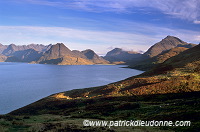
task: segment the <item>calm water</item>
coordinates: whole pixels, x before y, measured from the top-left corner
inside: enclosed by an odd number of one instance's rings
[[[115,65],[89,65],[69,66],[47,65],[36,64],[14,63],[0,63],[0,91],[1,89],[0,96],[0,114],[4,114],[21,107],[36,101],[42,98],[50,95],[56,93],[79,88],[84,88],[103,85],[124,79],[128,77],[136,75],[142,73],[142,71],[135,70],[126,68],[119,68],[123,66]]]

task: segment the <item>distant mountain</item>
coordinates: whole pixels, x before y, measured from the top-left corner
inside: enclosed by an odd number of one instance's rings
[[[23,50],[17,51],[13,53],[13,56],[8,57],[6,61],[11,62],[29,62],[36,61],[42,56],[42,52],[37,51],[33,49],[26,49],[28,50]]]
[[[51,48],[52,44],[47,45],[37,44],[29,44],[31,45],[27,45],[27,49],[33,49],[36,50],[34,51],[45,52]]]
[[[8,45],[4,45],[0,44],[0,62],[23,62],[34,63],[49,64],[68,65],[79,65],[98,64],[108,64],[109,62],[105,60],[101,57],[97,55],[94,51],[90,50],[86,50],[81,52],[76,50],[72,51],[68,48],[62,43],[58,43],[54,45],[51,44],[46,46],[45,45],[37,44],[24,45],[20,46],[13,44]]]
[[[88,59],[94,63],[97,64],[107,64],[110,62],[106,60],[96,54],[93,50],[89,49],[83,51],[82,52],[87,58]]]
[[[42,53],[49,49],[51,46],[51,44],[46,46],[44,45],[38,44],[22,45],[18,46],[14,44],[6,45],[4,45],[0,44],[0,50],[1,58],[0,60],[4,62],[4,61],[9,62],[30,62],[38,60],[42,55]]]
[[[110,62],[106,61],[97,55],[94,51],[90,50],[87,50],[82,52],[75,50],[77,51],[72,51],[66,47],[63,43],[58,43],[55,45],[51,46],[51,48],[43,54],[43,55],[37,62],[37,63],[46,64],[50,64],[67,65],[80,65],[97,64],[106,64]]]
[[[2,54],[2,52],[6,49],[7,49],[8,46],[6,45],[2,45],[0,42],[0,54]]]
[[[3,50],[2,54],[6,55],[7,56],[11,55],[16,51],[18,51],[18,47],[16,45],[12,44],[10,45],[4,50]]]
[[[35,51],[44,52],[48,50],[51,46],[51,44],[46,46],[45,45],[37,44],[24,45],[20,46],[19,44],[19,46],[14,44],[11,44],[7,46],[4,46],[4,51],[3,49],[2,54],[6,55],[7,56],[12,56],[14,52],[15,53],[17,51],[21,51],[30,49],[34,49]]]
[[[160,54],[164,51],[166,51],[178,46],[181,47],[179,46],[184,47],[192,47],[192,44],[189,44],[183,41],[176,37],[170,36],[168,36],[161,41],[155,44],[148,49],[147,52],[146,52],[143,54],[149,57],[152,57],[156,56]]]
[[[104,58],[105,59],[111,62],[120,62],[120,61],[125,63],[126,62],[133,61],[133,60],[135,61],[141,58],[139,57],[142,57],[142,54],[135,52],[129,51],[125,51],[120,48],[116,48],[108,52]]]
[[[39,60],[40,63],[42,63],[48,60],[56,59],[64,57],[66,55],[72,55],[72,53],[65,45],[61,43],[57,43],[56,45],[52,45],[50,49],[44,53],[44,54]]]

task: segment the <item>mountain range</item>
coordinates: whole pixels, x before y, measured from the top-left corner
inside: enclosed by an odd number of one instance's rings
[[[158,64],[163,62],[168,59],[186,50],[195,46],[195,44],[188,43],[183,41],[176,37],[171,36],[167,36],[167,37],[163,39],[159,42],[150,47],[144,54],[138,52],[130,51],[126,51],[120,48],[115,48],[107,53],[104,57],[98,56],[93,50],[89,49],[82,51],[74,50],[72,51],[68,48],[62,43],[58,43],[54,45],[50,44],[51,45],[34,44],[18,46],[14,44],[4,45],[0,44],[0,62],[21,62],[34,63],[45,64],[68,65],[80,65],[103,64],[125,64],[129,65],[129,67],[142,70],[147,70]]]
[[[99,64],[109,64],[109,62],[104,59],[96,54],[93,50],[88,49],[84,51],[78,51],[76,50],[72,51],[68,48],[62,43],[58,43],[54,45],[47,45],[47,46],[39,44],[32,44],[28,45],[18,46],[14,44],[8,45],[4,45],[0,44],[0,61],[4,62],[25,62],[32,63],[47,64],[66,65],[80,65]]]

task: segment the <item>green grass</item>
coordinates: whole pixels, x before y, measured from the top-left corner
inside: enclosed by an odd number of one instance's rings
[[[40,131],[44,130],[53,131],[63,130],[76,131],[121,131],[123,130],[130,131],[180,131],[180,132],[185,131],[196,131],[200,130],[200,100],[199,96],[200,92],[192,92],[186,93],[155,95],[137,96],[108,97],[91,99],[79,100],[76,102],[76,106],[71,105],[67,108],[62,110],[49,107],[46,108],[45,112],[38,109],[38,114],[33,115],[29,113],[17,115],[4,115],[0,117],[0,130],[5,131]],[[114,127],[110,129],[106,127],[83,127],[82,122],[84,119],[103,120],[148,120],[170,120],[174,121],[179,120],[181,121],[188,120],[192,122],[192,127]],[[60,102],[54,102],[58,105],[52,104],[54,107],[58,107],[63,106],[58,104]]]

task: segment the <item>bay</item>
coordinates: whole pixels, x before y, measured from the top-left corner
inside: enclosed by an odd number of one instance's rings
[[[36,64],[16,63],[2,62],[0,65],[0,114],[5,114],[19,108],[34,102],[40,99],[55,93],[76,89],[92,87],[105,85],[111,83],[122,80],[129,77],[140,74],[144,71],[125,68],[119,68],[125,66],[121,65],[63,65],[54,65]]]

